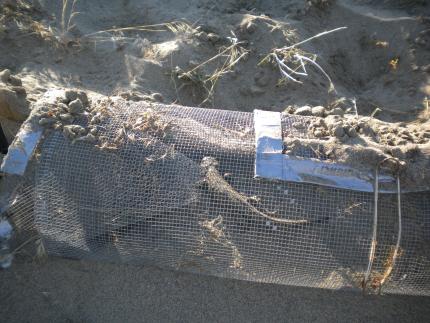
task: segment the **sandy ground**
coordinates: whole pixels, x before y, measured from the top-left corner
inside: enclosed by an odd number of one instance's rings
[[[428,110],[430,59],[429,5],[421,5],[424,1],[392,0],[310,1],[318,5],[310,5],[303,1],[249,0],[160,1],[114,0],[76,1],[76,6],[65,11],[65,22],[62,27],[61,1],[33,0],[31,6],[23,5],[2,13],[0,24],[0,70],[8,69],[21,80],[26,92],[8,85],[8,89],[16,92],[19,99],[34,102],[48,89],[58,87],[77,87],[91,94],[110,95],[128,92],[131,96],[168,103],[249,111],[259,107],[281,112],[290,105],[330,106],[339,97],[356,98],[358,111],[362,115],[369,115],[377,109],[376,117],[385,121],[417,122]],[[42,262],[36,262],[19,256],[11,269],[0,272],[0,321],[17,322],[100,322],[137,321],[210,322],[289,321],[427,321],[430,316],[430,298],[375,296],[235,281],[162,270],[157,268],[84,262],[53,258]],[[281,47],[333,28],[347,26],[348,30],[332,34],[304,45],[302,50],[318,56],[318,62],[332,79],[339,95],[328,93],[327,79],[312,67],[301,85],[290,82],[279,84],[280,73],[274,66],[257,64],[275,47]],[[227,74],[220,79],[210,100],[201,82],[187,82],[178,78],[178,70],[189,71],[228,46],[232,31],[249,53]],[[160,27],[164,31],[121,31],[98,33],[111,28],[166,23],[180,20],[187,23],[176,30]],[[7,138],[12,139],[19,124],[2,118],[1,122]],[[211,74],[218,67],[215,63],[206,65],[198,71],[202,76]],[[13,4],[17,1],[2,0],[0,5]]]
[[[425,322],[430,316],[430,298],[398,296],[364,296],[359,293],[355,293],[254,283],[169,271],[151,267],[139,267],[86,262],[54,258],[40,262],[34,262],[19,258],[11,269],[0,273],[1,322],[308,322],[312,321],[325,322]]]

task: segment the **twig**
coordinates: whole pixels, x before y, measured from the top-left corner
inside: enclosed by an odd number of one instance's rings
[[[355,98],[351,99],[351,100],[353,104],[357,120],[359,118],[357,105],[356,102],[356,98]]]
[[[294,55],[294,56],[301,60],[304,60],[312,64],[320,70],[323,74],[328,79],[330,83],[330,87],[334,89],[333,90],[337,95],[337,92],[331,79],[329,76],[319,64],[309,58],[308,57],[297,54]]]
[[[72,19],[76,16],[80,14],[80,12],[75,12],[75,7],[78,0],[73,0],[72,4],[71,5],[70,12],[69,16],[67,20],[67,25],[66,22],[67,11],[69,4],[69,0],[63,0],[62,4],[61,23],[61,29],[62,33],[64,33],[70,31],[74,26],[75,25],[71,25]]]
[[[240,43],[232,31],[232,37],[226,37],[231,41],[231,45],[221,50],[214,56],[199,64],[186,72],[180,73],[179,78],[185,78],[192,81],[192,83],[198,84],[203,87],[207,94],[207,96],[200,104],[200,106],[213,98],[215,86],[220,78],[227,73],[231,72],[234,65],[236,65],[242,58],[246,56],[249,51],[240,46],[243,42]],[[216,60],[221,57],[225,57],[225,58],[220,67],[216,67],[214,71],[209,75],[202,76],[193,74],[199,69],[207,64]]]
[[[274,54],[275,59],[278,64],[279,69],[281,73],[284,77],[286,77],[291,80],[297,83],[302,84],[302,82],[294,78],[289,74],[282,69],[282,67],[286,65],[278,58],[276,54]]]
[[[305,71],[303,72],[298,72],[295,70],[294,70],[288,66],[282,61],[284,60],[280,60],[276,54],[273,54],[275,58],[280,65],[285,68],[289,71],[294,74],[305,76],[308,76],[305,66],[302,60],[300,60],[302,69]]]
[[[150,28],[161,27],[166,27],[168,23],[163,23],[159,24],[147,25],[133,26],[117,28],[114,28],[103,30],[98,31],[84,35],[84,37],[88,37],[96,35],[102,33],[116,32],[123,31],[153,31],[155,32],[160,31],[158,32],[167,31],[164,29],[152,29]],[[177,22],[173,22],[171,24],[175,23]]]
[[[283,47],[278,49],[274,49],[275,52],[279,52],[291,49],[310,41],[314,39],[340,30],[348,29],[347,28],[345,25],[344,27],[340,27],[327,31],[325,31],[313,36],[302,41],[289,46]]]
[[[399,255],[400,245],[402,233],[402,226],[401,205],[401,197],[400,178],[398,174],[397,176],[397,184],[398,206],[398,231],[396,244],[394,250],[392,254],[392,258],[390,264],[384,273],[382,278],[380,281],[380,286],[382,286],[386,280],[390,275],[393,269],[398,255]]]
[[[365,273],[363,283],[363,289],[364,291],[369,280],[372,268],[375,255],[377,240],[376,241],[377,235],[378,212],[378,206],[379,184],[379,164],[375,170],[374,193],[374,208],[373,229],[369,257],[368,266]]]
[[[222,51],[216,55],[205,61],[201,63],[189,71],[188,71],[184,74],[189,74],[191,73],[210,62],[211,62],[224,54],[233,48],[237,45],[241,44],[243,42],[239,42],[234,44],[233,44],[226,48]]]

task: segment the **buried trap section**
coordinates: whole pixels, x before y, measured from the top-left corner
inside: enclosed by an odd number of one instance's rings
[[[310,183],[255,176],[256,147],[253,114],[249,113],[162,105],[119,100],[111,103],[97,127],[97,142],[71,140],[60,131],[46,130],[23,175],[6,175],[5,180],[11,192],[7,213],[17,233],[35,230],[41,238],[48,254],[63,257],[151,265],[244,280],[335,289],[381,289],[385,293],[430,295],[430,192],[402,193],[402,234],[395,262],[392,255],[398,236],[397,193],[379,193],[377,232],[370,276],[363,284],[368,267],[375,226],[374,217],[375,201],[373,192],[361,191]],[[290,116],[282,116],[282,132],[292,131]]]

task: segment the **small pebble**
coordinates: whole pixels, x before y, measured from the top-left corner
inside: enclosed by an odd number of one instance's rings
[[[7,83],[8,82],[11,75],[11,71],[8,69],[6,69],[0,72],[0,79],[3,83]]]
[[[289,114],[294,114],[295,112],[295,108],[292,106],[287,106],[283,112]]]
[[[341,138],[345,135],[345,132],[343,127],[341,126],[343,125],[336,125],[333,129],[333,135],[340,139]]]
[[[299,130],[306,128],[306,125],[304,123],[300,122],[295,122],[292,124],[292,128],[293,127],[296,129],[301,129]]]
[[[80,99],[76,99],[72,101],[71,101],[68,106],[68,111],[73,114],[78,114],[84,112],[83,105]]]
[[[14,86],[22,86],[22,82],[21,79],[15,76],[11,75],[9,78],[9,83]]]
[[[327,112],[328,115],[337,115],[342,116],[344,115],[344,111],[341,108],[337,107]]]
[[[312,108],[311,112],[313,116],[322,117],[326,116],[325,115],[325,108],[322,106],[316,106]]]
[[[61,102],[57,104],[57,105],[60,110],[60,111],[64,112],[68,112],[68,106],[64,103]]]
[[[314,135],[317,139],[318,138],[324,137],[324,132],[321,130],[318,129],[314,131]]]
[[[317,126],[318,126],[322,127],[327,128],[327,126],[323,118],[319,118],[313,123]]]
[[[78,97],[81,101],[84,107],[87,107],[89,104],[88,96],[87,96],[86,92],[82,91],[78,91]]]
[[[349,137],[353,138],[357,137],[357,134],[358,136],[356,129],[354,127],[350,127],[347,129],[347,133]]]
[[[140,97],[138,97],[142,100],[153,102],[155,101],[153,97],[149,95],[144,95]]]
[[[347,142],[349,139],[349,137],[346,133],[343,137],[339,138],[342,142]]]
[[[82,135],[86,133],[86,129],[83,127],[79,125],[72,125],[72,131],[77,134]]]
[[[73,130],[73,125],[68,125],[63,127],[63,134],[68,138],[72,139],[76,137],[76,133]]]
[[[214,44],[218,42],[219,40],[220,42],[220,36],[218,34],[212,33],[208,33],[208,40],[212,43]]]
[[[51,118],[40,118],[38,123],[40,124],[38,125],[44,126],[48,126],[53,125],[56,121],[55,119]]]
[[[159,102],[163,102],[164,100],[163,96],[161,95],[163,94],[157,93],[152,93],[151,96],[153,99],[154,100]]]
[[[63,113],[59,115],[59,119],[66,122],[72,122],[74,118],[73,117],[71,114],[65,113]]]
[[[24,87],[20,86],[12,86],[12,90],[19,96],[26,97],[27,93]]]
[[[296,108],[295,114],[297,115],[308,116],[312,115],[312,108],[309,106],[305,106],[301,107],[297,109]]]
[[[76,100],[78,98],[78,94],[77,91],[73,90],[66,90],[65,93],[65,97],[69,103],[70,102]]]

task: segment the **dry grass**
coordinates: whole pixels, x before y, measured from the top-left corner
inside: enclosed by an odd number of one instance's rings
[[[219,49],[217,54],[210,58],[202,62],[186,72],[177,66],[175,70],[176,77],[184,83],[176,90],[178,91],[185,85],[193,85],[204,89],[205,93],[205,99],[199,104],[202,105],[209,102],[213,103],[213,99],[216,86],[220,79],[225,75],[233,71],[238,62],[248,54],[248,50],[247,50],[241,46],[243,43],[237,40],[238,39],[234,36],[228,38],[232,44],[228,46],[221,46]],[[205,70],[209,66],[213,66],[210,72],[206,73]]]
[[[78,0],[73,0],[70,5],[70,0],[63,0],[62,6],[61,19],[61,34],[60,34],[63,38],[69,32],[70,32],[73,27],[75,27],[75,24],[73,24],[73,19],[78,16],[81,12],[76,12],[76,4]]]
[[[133,142],[138,141],[142,142],[147,146],[151,145],[157,138],[166,138],[172,128],[172,124],[162,119],[159,114],[152,109],[147,109],[146,111],[130,117],[117,129],[114,139],[112,140],[105,136],[99,136],[99,143],[98,148],[103,150],[114,151],[124,144],[128,141]],[[148,162],[167,158],[167,156],[171,156],[174,155],[174,150],[171,146],[163,155],[147,159]]]
[[[144,112],[138,115],[136,119],[130,125],[132,130],[139,131],[143,132],[152,136],[164,138],[167,136],[168,132],[171,128],[171,123],[165,121],[161,119],[158,113],[151,109],[149,109]]]
[[[158,24],[130,26],[113,28],[98,31],[78,37],[72,36],[72,31],[76,26],[74,19],[82,13],[76,10],[79,0],[62,0],[61,14],[56,26],[51,26],[47,27],[40,22],[33,20],[30,13],[32,6],[21,0],[18,0],[15,6],[11,6],[7,5],[0,7],[0,32],[6,28],[5,23],[6,19],[12,19],[16,21],[18,26],[22,26],[23,31],[30,33],[37,34],[43,39],[53,41],[58,45],[65,47],[79,47],[83,41],[93,43],[102,42],[133,41],[137,38],[129,33],[134,32],[171,32],[175,34],[190,35],[197,32],[193,26],[184,21],[176,21]]]
[[[297,83],[302,84],[298,77],[308,77],[309,75],[305,66],[311,65],[324,75],[329,82],[329,92],[333,91],[336,93],[335,87],[330,77],[320,65],[316,62],[317,58],[316,54],[309,53],[299,48],[299,46],[312,40],[340,30],[346,29],[348,27],[340,27],[335,29],[319,33],[302,41],[280,48],[276,48],[262,59],[258,65],[267,64],[272,64],[278,67],[281,74],[281,82],[291,81]]]
[[[73,20],[81,13],[76,11],[76,6],[78,0],[62,0],[61,17],[58,26],[46,26],[40,21],[34,20],[34,14],[37,10],[33,8],[31,4],[21,0],[18,0],[14,5],[6,4],[4,6],[0,6],[0,32],[7,29],[6,28],[7,21],[14,21],[15,23],[24,34],[22,35],[25,36],[34,34],[46,41],[53,41],[56,45],[69,46],[72,44],[79,44],[79,39],[76,39],[70,35],[70,31],[75,27]]]
[[[49,29],[40,22],[34,19],[32,16],[34,10],[32,6],[26,2],[21,0],[19,0],[14,3],[10,2],[0,6],[0,34],[7,31],[9,22],[14,22],[14,25],[18,26],[19,30],[23,33],[24,36],[34,34],[38,36],[43,39],[48,39],[52,38],[52,34]]]
[[[196,33],[196,29],[190,24],[185,21],[174,21],[170,22],[156,24],[142,25],[119,27],[111,28],[94,32],[89,34],[84,35],[82,38],[92,42],[94,42],[130,41],[130,42],[135,40],[136,36],[130,34],[134,34],[144,32],[171,32],[177,35],[188,36]]]

